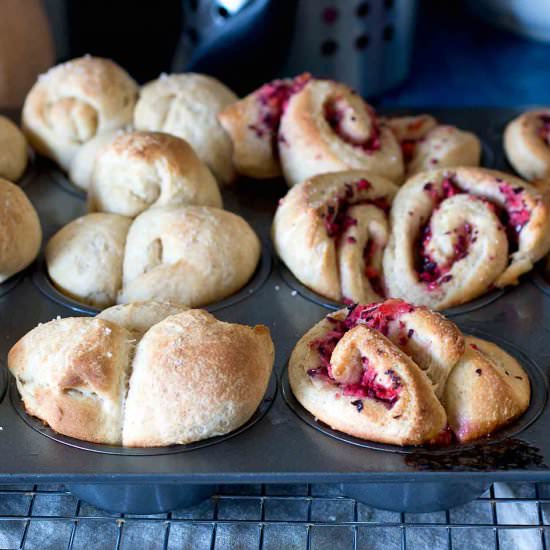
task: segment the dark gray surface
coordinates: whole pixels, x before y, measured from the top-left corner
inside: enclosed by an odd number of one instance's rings
[[[231,483],[379,482],[449,480],[449,474],[444,471],[420,471],[414,466],[407,466],[401,454],[360,448],[331,438],[301,421],[289,408],[279,393],[272,408],[260,422],[234,438],[204,449],[162,456],[114,456],[72,448],[47,438],[35,431],[20,419],[6,396],[0,405],[0,457],[0,482],[5,483],[85,482],[104,483],[124,482],[137,483],[167,482],[219,484]],[[550,349],[547,345],[550,309],[547,305],[549,298],[525,277],[519,287],[510,290],[490,305],[453,318],[458,324],[476,327],[519,346],[547,373],[550,362]],[[305,299],[285,284],[276,267],[267,282],[243,301],[215,313],[222,320],[249,324],[264,323],[271,329],[276,346],[276,372],[281,373],[298,338],[328,312],[323,307]],[[0,357],[4,362],[8,350],[15,341],[39,322],[73,314],[70,310],[44,297],[26,274],[11,291],[0,298]],[[84,201],[55,182],[49,168],[41,161],[24,186],[40,214],[46,239],[57,229],[86,210]],[[267,242],[272,215],[278,199],[286,191],[282,182],[244,182],[225,194],[225,208],[242,214]],[[499,135],[506,121],[514,115],[513,110],[481,110],[458,110],[435,113],[442,121],[458,124],[481,135],[498,165],[504,167]],[[550,480],[550,472],[528,463],[519,468],[510,463],[508,468],[490,471],[453,471],[452,480]],[[539,449],[545,461],[550,464],[550,444],[547,435],[550,418],[550,409],[546,403],[542,416],[519,435],[519,439]]]

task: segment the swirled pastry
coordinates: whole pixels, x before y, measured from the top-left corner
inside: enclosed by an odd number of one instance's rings
[[[104,213],[89,214],[71,222],[52,237],[46,248],[46,263],[50,278],[61,292],[84,303],[98,307],[106,307],[117,302],[122,303],[152,300],[169,301],[190,306],[205,305],[229,296],[245,285],[255,271],[260,255],[260,241],[250,226],[239,216],[216,208],[190,206],[186,207],[160,207],[148,210],[134,220],[120,215]]]
[[[0,177],[0,283],[26,267],[34,260],[38,253],[41,245],[42,233],[40,222],[36,210],[20,187]]]
[[[98,134],[126,126],[131,123],[138,90],[137,85],[126,72],[111,60],[87,56],[56,66],[40,77],[27,96],[22,112],[23,128],[32,146],[40,153],[55,160],[63,169],[68,170],[72,159],[80,146]]]
[[[349,169],[362,169],[400,183],[404,173],[402,154],[397,140],[389,128],[380,124],[374,110],[358,95],[345,85],[326,80],[309,80],[298,93],[291,95],[281,118],[278,141],[281,164],[286,181],[291,186],[301,182],[317,174],[341,171]]]
[[[524,113],[510,122],[507,126],[504,133],[504,148],[509,161],[517,172],[523,177],[529,180],[550,178],[550,108],[545,108]]]
[[[260,240],[243,218],[230,212],[214,208],[190,206],[182,208],[166,207],[148,210],[136,218],[128,232],[123,267],[123,287],[117,300],[123,303],[147,300],[173,301],[193,307],[205,305],[229,296],[244,286],[253,274],[260,258]]]
[[[437,313],[399,300],[388,300],[379,304],[359,305],[328,315],[303,336],[294,349],[289,362],[289,380],[293,393],[305,409],[333,428],[364,439],[401,445],[448,444],[454,440],[466,442],[492,433],[516,418],[526,410],[530,401],[530,387],[527,375],[514,359],[494,344],[471,337],[465,337],[454,324]]]
[[[472,441],[494,431],[523,414],[529,405],[530,399],[530,383],[527,374],[515,359],[495,344],[472,336],[467,336],[464,354],[449,376],[442,401],[447,412],[449,425],[460,442]]]
[[[390,127],[401,145],[407,176],[411,176],[422,171],[460,166],[476,166],[480,165],[481,149],[481,144],[479,140],[473,133],[464,131],[450,125],[439,125],[435,119],[429,115],[419,115],[417,116],[398,117],[385,119],[384,123]]]
[[[105,213],[93,213],[76,219],[60,229],[49,241],[45,249],[45,256],[48,273],[51,280],[60,291],[70,297],[91,306],[105,307],[115,303],[118,292],[122,284],[122,265],[127,234],[131,223],[131,219],[120,215]]]
[[[189,204],[222,207],[222,198],[216,181],[208,169],[184,140],[168,134],[153,132],[135,132],[121,133],[100,149],[95,160],[88,196],[88,206],[90,211],[109,212],[134,217],[148,208],[171,205],[178,206]]]
[[[204,310],[183,311],[172,305],[150,303],[119,306],[115,312],[104,312],[103,318],[66,318],[39,325],[18,341],[8,353],[8,366],[15,378],[27,412],[41,419],[59,433],[85,440],[104,444],[146,447],[186,443],[224,434],[234,430],[247,421],[258,407],[266,390],[273,363],[274,352],[269,330],[263,326],[250,327],[218,321]],[[126,327],[139,330],[131,333]]]
[[[353,170],[319,175],[293,187],[281,201],[274,217],[272,234],[276,252],[298,279],[313,290],[333,300],[364,303],[382,299],[382,254],[389,238],[388,212],[397,188],[391,181],[364,171]]]
[[[524,181],[500,172],[479,168],[462,167],[451,170],[439,170],[418,174],[404,184],[395,197],[391,213],[392,234],[384,253],[383,264],[385,283],[389,296],[405,298],[413,303],[426,305],[434,309],[441,309],[465,303],[483,294],[493,287],[501,288],[518,282],[518,277],[532,268],[534,264],[547,253],[550,247],[550,225],[549,196]]]
[[[235,172],[232,161],[232,145],[231,140],[218,121],[217,116],[220,111],[238,100],[237,96],[221,82],[209,76],[191,73],[164,75],[142,87],[134,113],[134,125],[138,130],[159,131],[172,134],[185,140],[191,145],[198,156],[209,167],[220,182],[227,184],[234,180]]]
[[[0,178],[5,178],[11,181],[17,181],[23,174],[27,165],[27,143],[23,134],[17,126],[6,117],[0,116]]]
[[[221,124],[230,136],[233,144],[233,162],[238,172],[243,175],[256,178],[271,178],[281,175],[278,151],[278,132],[282,114],[288,103],[290,97],[300,91],[311,78],[309,74],[303,74],[293,79],[275,80],[266,84],[241,100],[230,105],[219,113],[218,118]]]

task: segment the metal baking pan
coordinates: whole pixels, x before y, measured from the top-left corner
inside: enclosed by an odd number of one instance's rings
[[[26,418],[15,389],[8,390],[5,369],[0,369],[0,483],[63,483],[78,496],[102,508],[120,512],[155,513],[206,499],[219,483],[343,483],[344,493],[375,506],[402,511],[424,511],[447,508],[477,498],[493,481],[550,481],[550,409],[547,398],[547,381],[550,368],[550,286],[539,269],[523,278],[520,285],[447,312],[462,329],[494,340],[519,357],[532,378],[533,402],[525,415],[503,431],[473,446],[434,450],[386,446],[353,440],[315,422],[292,398],[285,375],[287,361],[297,340],[314,324],[336,306],[301,286],[273,257],[269,236],[271,220],[279,198],[287,192],[283,181],[272,182],[243,180],[233,189],[224,191],[225,207],[248,220],[264,241],[262,261],[251,282],[235,296],[209,308],[223,321],[269,325],[276,346],[275,375],[279,381],[279,392],[273,383],[253,421],[235,434],[202,444],[150,451],[126,452],[70,440],[52,433],[33,419]],[[91,315],[94,311],[54,294],[40,259],[21,274],[0,285],[0,364],[5,365],[7,352],[18,339],[37,324],[58,316]],[[44,242],[63,225],[86,211],[85,198],[52,163],[37,157],[24,178],[24,189],[39,212],[44,232]],[[431,112],[440,120],[473,131],[483,140],[485,166],[509,170],[501,146],[502,128],[520,110],[502,109],[456,109]]]

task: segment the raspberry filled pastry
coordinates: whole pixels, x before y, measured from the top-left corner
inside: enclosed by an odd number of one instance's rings
[[[398,117],[385,119],[384,123],[393,131],[401,146],[407,177],[422,171],[460,166],[479,166],[481,154],[481,144],[479,140],[473,133],[464,131],[449,125],[439,125],[434,117],[425,114],[416,116]]]
[[[324,296],[337,301],[352,302],[374,302],[382,299],[382,255],[390,234],[388,215],[391,203],[398,187],[386,178],[357,170],[315,176],[308,180],[293,187],[281,201],[274,217],[272,235],[276,252],[292,272],[302,283]]]
[[[531,269],[535,263],[547,253],[550,247],[550,222],[549,197],[521,179],[499,172],[481,168],[464,167],[451,170],[438,170],[419,174],[411,178],[401,187],[394,200],[391,213],[392,233],[383,258],[384,281],[389,296],[405,298],[416,304],[426,305],[434,309],[443,309],[468,302],[495,287],[500,288],[517,283],[519,276]]]
[[[351,169],[362,169],[387,178],[395,182],[401,182],[404,171],[402,155],[398,141],[389,128],[380,124],[374,109],[352,90],[344,85],[333,81],[312,79],[305,84],[301,90],[291,96],[282,115],[279,131],[279,153],[284,176],[289,186],[295,185],[315,175],[330,172],[335,172]]]
[[[306,333],[296,345],[289,362],[289,380],[293,393],[305,409],[333,428],[357,437],[378,442],[402,445],[445,444],[470,441],[494,432],[519,416],[527,409],[530,399],[530,386],[528,376],[517,361],[494,344],[468,336],[464,337],[456,325],[442,316],[423,307],[392,299],[378,304],[355,305],[327,316]]]
[[[550,107],[526,112],[513,120],[507,125],[504,135],[504,148],[509,161],[517,172],[523,177],[529,180],[550,178]]]
[[[231,138],[233,145],[233,163],[237,171],[243,175],[256,178],[273,178],[281,175],[278,150],[278,132],[282,114],[288,103],[290,97],[300,91],[311,78],[309,74],[303,74],[293,79],[275,80],[264,85],[241,100],[230,105],[221,111],[217,119]]]

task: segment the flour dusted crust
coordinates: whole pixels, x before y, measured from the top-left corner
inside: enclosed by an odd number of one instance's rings
[[[162,303],[136,303],[111,308],[96,318],[75,318],[57,319],[37,327],[21,338],[8,353],[8,366],[15,378],[27,412],[39,418],[60,434],[98,443],[146,447],[187,443],[225,434],[238,428],[252,416],[264,396],[273,365],[274,350],[268,327],[250,327],[218,321],[204,310],[184,310],[179,305]]]
[[[24,192],[16,185],[0,177],[0,283],[27,267],[37,256],[41,244],[42,234],[40,222],[36,211]]]
[[[382,252],[389,238],[389,225],[387,214],[398,187],[387,179],[359,169],[315,176],[292,188],[280,202],[273,221],[272,235],[275,248],[279,256],[298,279],[313,290],[331,299],[339,301],[345,299],[363,303],[382,299],[373,286],[372,278],[382,278],[381,266]],[[371,280],[365,273],[364,249],[370,244],[371,256],[367,259],[371,272]]]
[[[251,327],[221,322],[205,311],[191,310],[167,318],[150,329],[138,344],[126,405],[126,412],[123,433],[123,444],[129,446],[159,446],[177,443],[188,443],[231,432],[247,421],[258,407],[266,390],[274,359],[274,349],[267,327],[261,326]]]
[[[527,374],[515,359],[495,344],[472,336],[467,336],[464,354],[449,376],[443,397],[443,403],[447,411],[449,424],[459,441],[464,442],[475,440],[504,426],[525,412],[530,402],[530,382]]]
[[[24,135],[19,128],[6,117],[0,115],[0,178],[4,178],[11,181],[17,181],[23,174],[26,168],[28,155],[27,150],[27,143]]]
[[[373,109],[359,96],[345,85],[331,81],[312,79],[301,90],[291,96],[282,115],[279,132],[279,153],[284,175],[289,186],[295,185],[317,174],[354,169],[362,169],[400,183],[404,174],[403,160],[399,143],[390,129],[380,124]]]
[[[511,121],[507,126],[504,133],[504,147],[508,159],[516,171],[527,180],[535,180],[540,179],[545,180],[550,178],[550,107],[526,112]]]
[[[389,296],[399,297],[437,309],[441,309],[465,303],[481,295],[493,286],[500,288],[517,283],[519,276],[531,269],[535,263],[547,253],[550,246],[550,205],[547,191],[542,191],[518,178],[496,171],[473,167],[461,167],[453,169],[425,172],[412,177],[401,187],[394,200],[391,213],[392,234],[385,250],[383,263],[385,282]],[[419,274],[416,256],[420,242],[431,261],[425,261],[423,275]]]
[[[222,199],[216,181],[208,169],[197,156],[189,144],[180,138],[160,132],[145,132],[133,131],[117,136],[100,150],[95,160],[88,197],[88,210],[114,213],[134,217],[149,207],[170,206],[199,205],[222,207]]]
[[[207,207],[189,206],[181,208],[166,207],[151,209],[143,213],[133,222],[127,237],[123,268],[123,286],[118,298],[119,303],[148,300],[174,301],[193,307],[201,306],[229,296],[244,286],[253,274],[260,257],[260,241],[252,229],[243,218],[227,211]]]
[[[319,420],[336,429],[357,437],[383,443],[420,445],[430,443],[444,444],[450,442],[451,432],[458,442],[467,442],[490,434],[506,425],[525,411],[530,403],[530,386],[528,376],[516,360],[493,343],[463,335],[452,322],[426,308],[413,306],[399,300],[389,300],[380,304],[358,305],[330,314],[318,323],[301,338],[294,349],[289,362],[289,380],[293,393],[301,404]]]
[[[45,256],[48,273],[54,284],[65,294],[77,300],[96,307],[104,307],[115,303],[117,294],[122,284],[122,265],[127,235],[132,219],[115,214],[94,213],[76,219],[59,230],[49,241],[45,250]]]
[[[33,329],[17,342],[8,354],[8,366],[15,378],[27,412],[45,421],[56,431],[65,435],[98,443],[121,444],[124,399],[128,380],[130,360],[133,352],[132,335],[125,329],[113,323],[93,318],[67,318],[50,321]]]
[[[98,134],[121,128],[131,123],[138,90],[137,85],[125,71],[111,60],[96,57],[84,56],[56,66],[40,77],[27,96],[22,113],[23,128],[32,146],[40,153],[55,160],[63,169],[68,170],[71,162],[79,147]]]
[[[230,184],[235,178],[235,171],[232,161],[232,141],[216,118],[218,113],[238,100],[237,96],[221,82],[209,76],[193,73],[179,74],[163,75],[142,87],[134,114],[134,126],[139,130],[166,132],[181,138],[190,144],[198,156],[210,169],[222,184]]]

